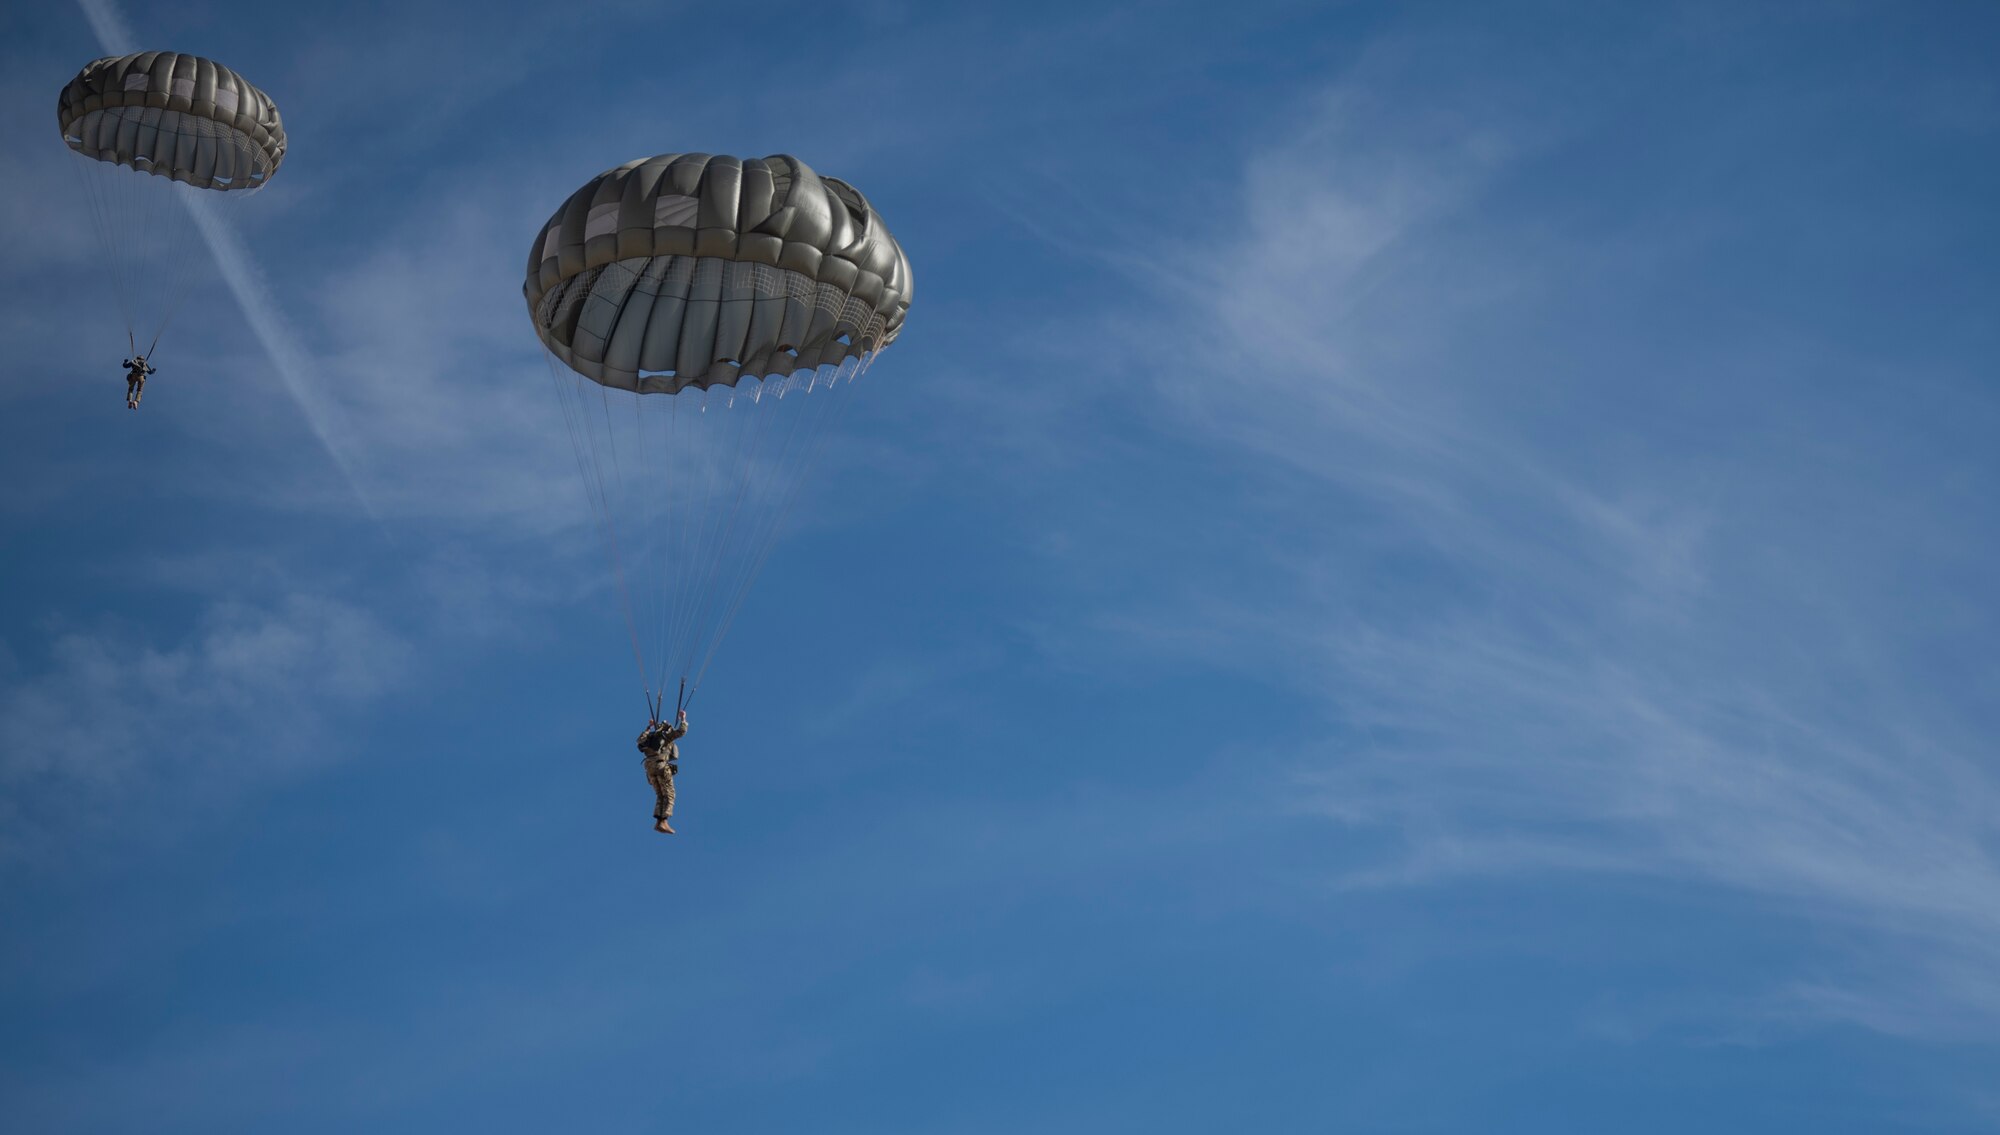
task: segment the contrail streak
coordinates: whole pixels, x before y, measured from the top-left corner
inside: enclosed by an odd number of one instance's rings
[[[308,426],[371,518],[377,514],[358,480],[333,421],[333,409],[323,404],[308,377],[314,369],[310,359],[294,345],[297,341],[261,273],[232,228],[205,203],[185,194],[180,195],[227,285],[285,387],[298,406]],[[138,50],[114,0],[76,0],[106,54],[121,55]]]

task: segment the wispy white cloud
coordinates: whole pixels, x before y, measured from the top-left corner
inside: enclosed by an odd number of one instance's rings
[[[1137,321],[1134,348],[1167,341],[1182,355],[1158,360],[1156,387],[1200,433],[1257,459],[1244,476],[1267,499],[1248,517],[1218,517],[1206,538],[1255,537],[1235,585],[1189,584],[1171,613],[1131,604],[1100,623],[1125,637],[1289,678],[1320,703],[1342,742],[1293,752],[1295,804],[1341,823],[1397,832],[1403,855],[1340,869],[1346,886],[1406,886],[1473,877],[1616,871],[1700,881],[1763,896],[1772,912],[1867,937],[1830,979],[1798,984],[1791,1005],[1900,1033],[2000,1031],[2000,782],[1991,745],[1993,719],[1974,696],[1991,678],[1931,684],[1926,668],[1979,659],[1962,627],[1991,625],[1990,604],[1960,583],[1995,561],[1992,533],[1965,528],[1942,470],[1966,467],[1918,433],[1883,441],[1882,424],[1829,398],[1789,405],[1777,430],[1755,408],[1811,374],[1818,391],[1871,380],[1837,352],[1794,336],[1712,345],[1696,329],[1682,350],[1633,347],[1561,322],[1607,286],[1647,302],[1635,268],[1689,251],[1695,232],[1618,230],[1610,248],[1482,210],[1490,186],[1549,144],[1546,125],[1517,145],[1504,115],[1429,124],[1398,109],[1339,96],[1245,169],[1240,222],[1178,258],[1166,321]],[[1570,357],[1550,356],[1531,331],[1558,327]],[[1206,328],[1208,345],[1186,358],[1187,327]]]
[[[56,845],[75,846],[74,839],[44,839],[59,830],[129,823],[155,825],[193,801],[232,795],[247,784],[295,774],[334,757],[319,741],[328,713],[367,705],[400,682],[410,657],[410,643],[372,615],[345,603],[313,595],[294,595],[265,606],[224,600],[210,605],[187,640],[162,648],[128,628],[112,626],[56,634],[39,666],[27,664],[18,650],[0,693],[0,850],[30,858]]]
[[[139,50],[121,12],[112,0],[77,0],[103,50],[112,55],[124,55]]]

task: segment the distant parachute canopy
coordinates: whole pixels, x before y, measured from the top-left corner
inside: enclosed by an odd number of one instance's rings
[[[285,155],[286,137],[273,100],[228,67],[200,57],[172,52],[142,52],[90,62],[62,91],[58,107],[59,127],[68,146],[84,156],[203,188],[228,191],[259,188],[277,170]]]
[[[267,184],[284,159],[287,141],[278,112],[271,98],[228,67],[190,54],[150,51],[99,59],[85,66],[58,96],[58,125],[65,144],[77,155],[81,188],[106,256],[103,274],[118,304],[133,350],[150,354],[209,259],[200,244],[197,220],[220,206],[234,206]]]
[[[650,712],[663,715],[665,695],[691,700],[808,476],[845,389],[901,331],[913,295],[910,262],[873,207],[856,189],[785,155],[756,159],[670,153],[626,164],[599,175],[574,193],[536,235],[523,285],[529,316],[543,347],[619,586]]]

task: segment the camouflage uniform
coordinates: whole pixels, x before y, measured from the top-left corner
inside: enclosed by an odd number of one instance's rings
[[[143,394],[143,389],[147,377],[157,371],[142,357],[134,359],[126,359],[123,365],[128,372],[128,408],[136,409]]]
[[[656,805],[654,816],[656,822],[671,819],[675,801],[674,778],[678,770],[677,763],[678,757],[677,740],[687,733],[685,724],[670,726],[655,721],[638,737],[637,746],[644,756],[643,764],[648,780],[656,792]]]

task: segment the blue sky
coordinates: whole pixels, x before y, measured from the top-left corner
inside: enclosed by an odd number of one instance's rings
[[[238,216],[237,299],[210,274],[138,415],[121,408],[117,318],[97,306],[96,249],[51,119],[56,91],[99,47],[81,8],[11,12],[0,89],[6,246],[0,289],[0,1110],[19,1131],[1632,1131],[2000,1130],[2000,667],[1994,662],[2000,257],[2000,14],[1976,4],[848,6],[483,5],[198,3],[116,13],[138,42],[226,60],[278,100],[293,144],[279,178]],[[623,632],[518,287],[527,246],[564,194],[610,164],[674,150],[795,154],[865,190],[908,249],[919,284],[908,330],[858,389],[817,480],[711,674],[687,749],[678,840],[652,834]]]

